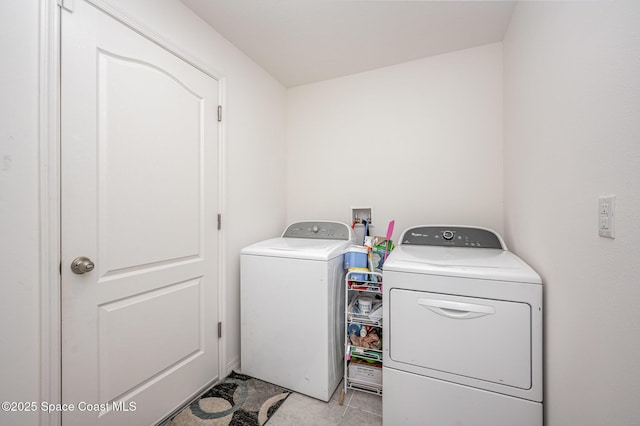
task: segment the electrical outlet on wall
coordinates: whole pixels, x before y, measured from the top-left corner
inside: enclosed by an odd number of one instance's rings
[[[610,196],[600,196],[598,200],[598,206],[599,210],[598,217],[598,228],[600,237],[615,238],[615,195]]]

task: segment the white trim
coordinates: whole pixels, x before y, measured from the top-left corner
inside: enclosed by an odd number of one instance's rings
[[[222,214],[222,221],[220,230],[218,232],[218,266],[219,270],[218,277],[218,313],[219,317],[218,321],[222,322],[222,336],[219,340],[219,364],[218,371],[220,380],[225,377],[231,372],[226,367],[228,339],[227,327],[229,321],[227,317],[226,302],[227,295],[226,264],[226,249],[227,245],[226,236],[226,219],[224,214],[225,210],[226,189],[226,157],[225,159],[226,151],[226,127],[224,124],[226,121],[226,112],[223,107],[223,114],[222,121],[217,122],[218,126],[218,213]],[[221,77],[218,81],[218,101],[220,106],[226,105],[226,79]]]
[[[114,6],[107,0],[86,0],[87,3],[91,4],[97,8],[154,43],[218,81],[220,83],[224,76],[222,72],[212,65],[203,63],[199,59],[192,56],[166,38],[159,34],[136,19],[128,15],[118,8]]]
[[[60,112],[59,105],[60,95],[59,74],[60,18],[59,9],[55,1],[47,0],[40,0],[39,71],[39,154],[40,254],[39,272],[40,276],[40,400],[58,404],[61,400],[61,354],[60,325],[61,321],[60,300],[60,276],[59,272],[60,258],[60,142],[59,134]],[[44,411],[40,411],[39,425],[61,425],[61,413],[48,414]]]
[[[235,357],[227,363],[226,368],[227,372],[225,376],[229,374],[230,372],[234,370],[240,372],[240,357],[238,356],[236,357]]]
[[[74,0],[57,0],[57,5],[66,10],[70,12],[73,12],[74,2]]]

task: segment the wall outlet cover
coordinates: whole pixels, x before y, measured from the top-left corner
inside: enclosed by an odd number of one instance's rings
[[[598,231],[600,236],[615,239],[615,195],[611,195],[609,196],[601,196],[598,200]]]

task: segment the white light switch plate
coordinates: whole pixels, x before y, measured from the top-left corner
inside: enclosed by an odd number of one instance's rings
[[[599,197],[598,212],[599,215],[598,220],[598,229],[600,237],[615,238],[615,194],[610,196],[603,196]]]

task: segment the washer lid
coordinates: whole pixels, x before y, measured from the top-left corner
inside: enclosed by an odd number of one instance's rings
[[[506,250],[485,248],[429,246],[421,245],[400,245],[391,252],[384,265],[384,272],[391,271],[470,278],[541,284],[541,278],[532,268],[514,254]]]
[[[343,254],[346,248],[352,244],[352,240],[336,240],[296,238],[278,237],[253,244],[240,250],[242,255],[249,255],[299,259],[324,261],[332,259]]]

